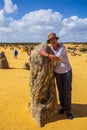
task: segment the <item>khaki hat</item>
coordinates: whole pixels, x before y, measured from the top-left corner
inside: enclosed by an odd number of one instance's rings
[[[48,33],[48,38],[47,42],[49,43],[49,40],[53,38],[59,39],[60,38],[56,36],[56,33],[50,33],[49,35]]]

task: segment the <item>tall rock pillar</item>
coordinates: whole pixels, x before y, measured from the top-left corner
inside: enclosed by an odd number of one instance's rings
[[[56,89],[54,80],[53,71],[53,61],[46,57],[44,57],[38,54],[38,50],[44,49],[44,50],[50,54],[54,54],[53,53],[49,46],[46,45],[48,44],[42,44],[44,43],[37,45],[35,49],[33,51],[31,55],[30,68],[30,86],[29,84],[30,90],[30,101],[29,105],[31,113],[33,117],[40,126],[44,126],[47,123],[53,121],[56,116],[56,115],[58,111],[58,106],[57,102]]]

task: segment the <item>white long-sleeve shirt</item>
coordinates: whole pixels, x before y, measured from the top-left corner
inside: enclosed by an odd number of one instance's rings
[[[69,61],[68,58],[65,46],[62,44],[61,44],[57,50],[54,50],[52,46],[51,47],[51,48],[56,56],[60,58],[60,59],[61,60],[56,62],[54,67],[54,71],[57,73],[63,74],[69,71],[70,69],[71,71],[71,66]]]

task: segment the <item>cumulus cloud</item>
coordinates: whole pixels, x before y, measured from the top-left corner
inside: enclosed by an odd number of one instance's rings
[[[84,19],[80,18],[76,17],[78,16],[70,16],[72,17],[63,19],[63,26],[60,32],[59,32],[62,38],[64,37],[64,40],[67,41],[87,41],[87,18],[82,18]]]
[[[10,0],[4,0],[5,6],[4,7],[4,11],[9,14],[12,13],[14,13],[17,9],[17,5],[16,4],[12,4],[14,3]]]
[[[51,9],[46,10],[42,9],[30,12],[26,14],[20,19],[18,20],[11,17],[5,17],[4,13],[9,13],[7,12],[11,13],[14,12],[17,8],[12,2],[11,0],[5,0],[5,5],[4,9],[0,10],[0,42],[41,42],[47,40],[47,37],[48,33],[52,32],[56,32],[59,37],[60,37],[59,41],[62,42],[62,41],[65,42],[72,41],[70,42],[79,41],[87,41],[87,18],[82,18],[84,19],[77,17],[79,16],[72,16],[68,18],[63,18],[63,14],[56,12]],[[7,1],[10,3],[11,1],[11,4],[8,4]],[[8,9],[6,9],[6,7],[7,5]],[[12,8],[13,10],[10,9]],[[4,11],[5,9],[5,12]]]
[[[24,41],[35,41],[33,42],[37,41],[35,42],[39,41],[38,42],[42,41],[46,38],[48,33],[53,30],[54,31],[56,31],[57,26],[59,31],[61,29],[62,24],[61,19],[62,19],[62,15],[60,13],[56,12],[54,12],[50,9],[47,10],[40,10],[34,11],[24,15],[20,20],[15,20],[10,22],[9,27],[9,29],[10,27],[12,31],[13,29],[13,33],[11,33],[11,35],[11,39],[13,36],[13,40]],[[58,24],[61,25],[61,26],[58,27]],[[6,35],[9,35],[10,33],[8,34]],[[15,40],[14,38],[15,35]]]
[[[3,21],[4,19],[4,13],[3,9],[1,10],[0,11],[0,21]]]

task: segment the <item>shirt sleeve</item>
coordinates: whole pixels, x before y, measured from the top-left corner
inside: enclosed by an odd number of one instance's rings
[[[56,56],[60,58],[61,59],[62,59],[66,52],[65,46],[63,46],[59,48],[56,54]]]

